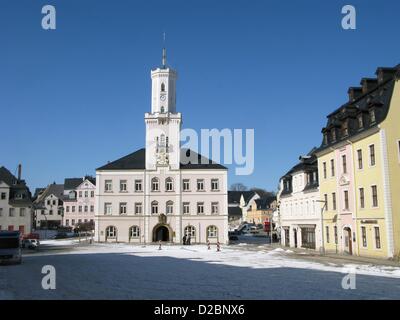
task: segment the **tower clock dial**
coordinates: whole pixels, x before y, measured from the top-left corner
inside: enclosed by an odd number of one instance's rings
[[[166,99],[166,95],[161,95],[160,98],[161,101],[165,101]]]

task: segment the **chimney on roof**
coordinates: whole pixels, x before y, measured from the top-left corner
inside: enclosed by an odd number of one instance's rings
[[[18,178],[18,182],[22,181],[21,180],[22,166],[20,163],[18,166],[18,176],[17,174]]]
[[[356,99],[362,95],[362,88],[360,87],[350,87],[348,90],[349,101],[352,102],[356,100]]]
[[[362,86],[362,93],[364,94],[370,91],[375,88],[378,84],[378,79],[372,78],[363,78],[360,83]]]

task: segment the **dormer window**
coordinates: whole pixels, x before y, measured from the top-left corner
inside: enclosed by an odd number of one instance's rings
[[[332,142],[336,141],[336,129],[332,129],[331,132]]]
[[[343,136],[347,136],[348,134],[348,123],[346,120],[342,125],[342,134]]]
[[[361,113],[358,117],[358,128],[361,129],[362,129],[364,125],[363,122],[363,117]]]
[[[324,141],[324,144],[327,145],[328,143],[328,138],[326,133],[324,133],[324,138],[323,136]]]
[[[369,113],[370,113],[370,117],[371,123],[372,124],[376,122],[375,110],[371,109]]]

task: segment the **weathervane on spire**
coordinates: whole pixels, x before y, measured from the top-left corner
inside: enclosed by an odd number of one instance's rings
[[[166,50],[165,46],[166,38],[166,34],[164,31],[163,36],[163,50],[162,61],[163,69],[167,68],[166,67]]]

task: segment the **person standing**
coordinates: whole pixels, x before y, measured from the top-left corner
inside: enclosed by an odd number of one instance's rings
[[[183,245],[186,245],[187,238],[186,233],[183,237]]]
[[[187,244],[190,245],[191,243],[191,235],[189,234],[187,238]]]

